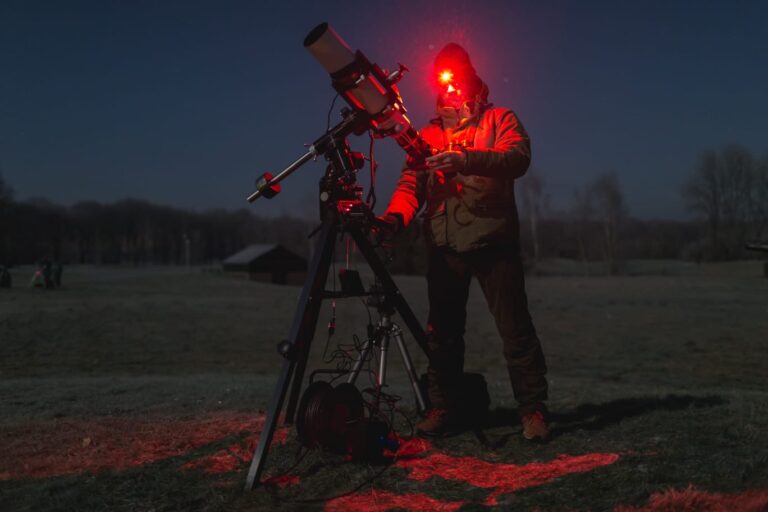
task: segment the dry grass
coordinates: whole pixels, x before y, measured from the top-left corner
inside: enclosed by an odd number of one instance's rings
[[[249,494],[241,491],[247,466],[281,362],[273,347],[288,331],[299,290],[171,269],[67,268],[65,288],[51,292],[20,287],[0,293],[0,510],[329,510],[405,508],[411,510],[461,509],[668,511],[676,510],[766,510],[768,499],[768,411],[766,365],[768,358],[768,287],[760,263],[694,266],[663,262],[655,274],[648,262],[634,267],[636,276],[585,278],[550,269],[553,275],[528,280],[530,306],[548,357],[556,437],[547,446],[529,445],[521,441],[493,323],[476,286],[470,295],[467,368],[487,374],[494,409],[484,430],[426,444],[409,444],[392,465],[377,467],[353,464],[330,454],[311,452],[297,462],[293,432],[283,432],[268,461],[271,484]],[[362,334],[368,314],[358,301],[338,304],[336,342],[347,342],[353,333]],[[397,280],[419,317],[426,316],[424,281],[418,277]],[[410,397],[394,353],[389,380],[392,391]],[[325,340],[322,327],[313,346],[312,365],[318,368]],[[14,283],[25,283],[25,269],[15,270]],[[412,415],[412,399],[406,398],[401,405]],[[326,323],[330,313],[325,307],[319,325]],[[417,365],[425,363],[413,347]]]

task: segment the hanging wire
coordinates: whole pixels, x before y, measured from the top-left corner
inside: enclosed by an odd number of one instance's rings
[[[366,197],[366,203],[372,212],[376,204],[376,196],[375,192],[376,178],[376,169],[377,165],[375,160],[374,151],[374,145],[375,139],[372,131],[369,131],[370,142],[369,149],[370,175],[370,184],[369,191]]]
[[[325,346],[323,352],[322,359],[326,364],[330,361],[325,361],[327,352],[331,338],[335,334],[336,320],[336,304],[334,299],[332,303],[332,313],[331,320],[329,321]],[[336,290],[335,244],[335,243],[334,243],[331,249],[331,264],[333,277],[332,278],[332,291],[335,292]]]
[[[334,97],[329,108],[327,116],[327,122],[326,133],[330,130],[331,120],[331,116],[335,103],[339,96],[338,92]]]

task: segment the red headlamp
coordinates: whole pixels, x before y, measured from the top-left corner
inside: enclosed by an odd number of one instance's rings
[[[462,88],[456,79],[456,76],[453,70],[449,69],[443,69],[437,73],[437,81],[439,93],[446,104],[451,104],[457,107],[463,102],[462,93]]]
[[[438,76],[438,80],[441,84],[446,85],[450,85],[454,78],[454,74],[452,71],[448,70],[444,70],[440,72]]]

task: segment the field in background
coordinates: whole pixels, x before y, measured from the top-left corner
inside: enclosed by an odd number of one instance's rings
[[[171,268],[136,269],[91,267],[65,268],[63,289],[50,291],[26,288],[32,269],[13,269],[15,289],[0,292],[0,510],[201,510],[405,508],[410,510],[471,509],[612,510],[623,505],[660,511],[665,499],[677,503],[730,503],[733,510],[768,503],[768,283],[760,261],[700,266],[675,262],[632,262],[627,277],[582,277],[579,265],[548,261],[542,268],[546,276],[527,279],[531,310],[548,359],[556,438],[544,447],[522,443],[495,327],[476,285],[469,298],[467,370],[484,372],[490,387],[493,413],[481,436],[471,433],[427,443],[412,443],[392,467],[372,467],[347,463],[332,455],[312,452],[296,463],[297,444],[291,431],[282,432],[269,462],[272,484],[247,495],[240,492],[247,466],[281,363],[274,348],[289,330],[300,288],[248,282],[221,275]],[[358,300],[347,300],[337,305],[337,330],[330,347],[364,335],[368,312]],[[401,277],[396,280],[418,316],[427,318],[425,279]],[[403,395],[402,408],[413,419],[413,403],[395,353],[391,354],[389,381],[393,392]],[[320,367],[330,312],[326,305],[321,315],[311,363]],[[425,362],[412,342],[412,352],[420,369]],[[448,470],[457,466],[470,469],[459,475]]]

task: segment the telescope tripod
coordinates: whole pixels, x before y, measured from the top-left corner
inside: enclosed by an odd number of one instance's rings
[[[427,407],[419,385],[418,378],[403,337],[403,331],[397,324],[392,321],[392,316],[395,312],[394,308],[386,294],[378,286],[374,285],[371,290],[371,295],[368,302],[368,306],[376,306],[379,316],[379,321],[373,329],[365,343],[347,379],[347,383],[354,384],[360,373],[364,364],[368,359],[374,347],[379,347],[379,356],[376,386],[378,391],[386,386],[387,362],[387,357],[389,350],[390,340],[394,339],[398,347],[417,402],[418,409],[423,412]]]
[[[288,339],[278,344],[278,352],[285,358],[268,411],[264,426],[248,472],[245,489],[249,490],[258,484],[286,396],[288,400],[284,421],[285,425],[293,423],[322,300],[369,295],[369,304],[376,306],[380,314],[380,320],[371,339],[367,341],[348,378],[348,382],[354,382],[374,345],[378,344],[381,352],[378,380],[379,387],[385,384],[386,370],[386,356],[390,339],[394,338],[400,350],[416,396],[419,409],[422,413],[427,406],[419,388],[415,372],[400,329],[390,318],[397,312],[425,354],[429,354],[426,342],[426,336],[418,320],[394,282],[367,236],[372,214],[359,199],[346,200],[333,198],[339,192],[335,186],[340,160],[334,157],[329,159],[332,164],[321,182],[321,189],[325,186],[330,188],[321,191],[321,200],[325,197],[327,201],[321,209],[322,222],[312,259],[296,311]],[[361,289],[354,293],[327,291],[325,286],[333,258],[335,242],[341,233],[348,233],[374,273],[378,286],[367,292]],[[344,149],[340,144],[336,149]]]

